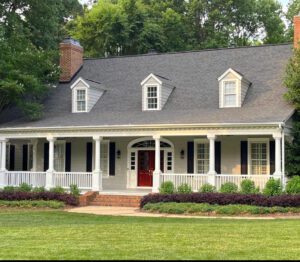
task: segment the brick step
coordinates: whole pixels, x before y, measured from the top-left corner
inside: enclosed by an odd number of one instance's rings
[[[100,206],[111,206],[130,207],[138,207],[140,206],[140,202],[142,198],[142,196],[136,196],[118,195],[97,195],[89,204],[89,205]]]

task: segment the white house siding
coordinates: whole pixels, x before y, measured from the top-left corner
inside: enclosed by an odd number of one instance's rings
[[[99,100],[103,93],[103,91],[95,88],[90,87],[88,90],[88,112],[91,111],[91,110],[93,107],[97,102]]]
[[[173,88],[163,85],[161,89],[161,108],[163,108],[169,97],[172,92]]]

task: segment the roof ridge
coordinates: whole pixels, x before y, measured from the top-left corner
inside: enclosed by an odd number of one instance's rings
[[[84,58],[84,60],[102,60],[115,59],[120,58],[118,59],[124,58],[139,57],[150,56],[169,55],[175,54],[194,53],[207,52],[218,51],[231,50],[240,49],[259,48],[275,46],[283,46],[292,45],[291,41],[287,43],[275,44],[268,44],[253,46],[246,46],[230,47],[212,48],[197,50],[192,50],[172,52],[158,53],[152,53],[131,55],[115,56],[106,57],[90,58]]]

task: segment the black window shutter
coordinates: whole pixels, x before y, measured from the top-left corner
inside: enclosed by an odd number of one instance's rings
[[[109,145],[109,175],[111,176],[115,176],[115,168],[116,152],[116,146],[115,142],[110,142]]]
[[[187,173],[194,173],[194,142],[188,142],[187,145]]]
[[[9,164],[10,166],[10,170],[13,171],[15,170],[15,145],[10,145],[10,160]]]
[[[221,174],[221,143],[220,141],[216,141],[215,144],[215,170],[217,174]]]
[[[49,143],[47,142],[45,143],[44,144],[44,171],[47,171],[49,168]]]
[[[248,174],[248,142],[246,141],[241,141],[241,174]]]
[[[65,172],[71,172],[71,143],[69,142],[67,143],[66,144],[65,160]]]
[[[270,146],[269,150],[270,148],[270,174],[273,174],[275,171],[275,141],[270,141],[269,148]]]
[[[93,144],[92,142],[88,142],[86,148],[86,172],[92,172],[92,168],[93,152]]]
[[[24,171],[28,171],[28,146],[29,145],[25,144],[23,146],[23,152],[22,157],[23,155],[22,162],[22,170]]]

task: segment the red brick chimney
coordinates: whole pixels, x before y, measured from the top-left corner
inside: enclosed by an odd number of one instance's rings
[[[298,48],[300,39],[300,17],[298,14],[296,17],[295,15],[293,20],[294,24],[294,48]]]
[[[77,73],[83,64],[83,49],[78,41],[75,40],[71,38],[67,38],[61,43],[60,44],[60,65],[61,71],[60,82],[67,82],[71,81],[73,76]]]

